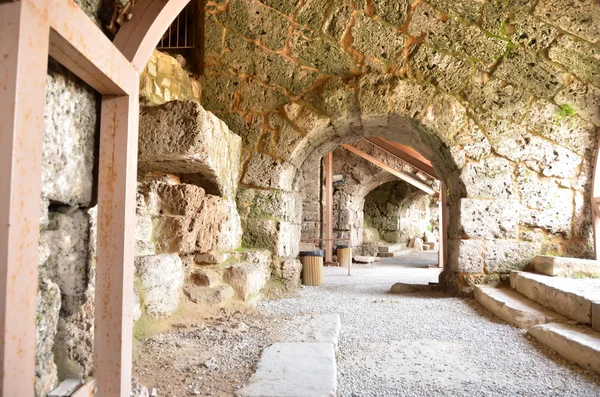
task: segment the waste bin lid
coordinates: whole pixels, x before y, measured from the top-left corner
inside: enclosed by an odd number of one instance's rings
[[[309,256],[314,256],[323,257],[324,255],[324,251],[322,250],[316,250],[312,251],[300,251],[299,255],[300,257]]]
[[[337,247],[337,249],[345,249],[349,248],[349,245],[347,244],[338,244]]]

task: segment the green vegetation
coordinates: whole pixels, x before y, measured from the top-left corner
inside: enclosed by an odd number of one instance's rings
[[[559,108],[558,114],[557,116],[558,120],[561,120],[566,117],[572,117],[576,115],[576,111],[575,110],[571,105],[567,104],[563,105],[562,104]]]

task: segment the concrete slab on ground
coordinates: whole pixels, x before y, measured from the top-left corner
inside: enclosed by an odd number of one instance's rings
[[[236,394],[247,397],[306,397],[335,396],[337,388],[337,375],[335,355],[332,343],[276,343],[264,350],[258,363],[256,373],[250,378],[248,386],[238,390]]]
[[[600,261],[581,259],[577,258],[557,257],[542,255],[537,255],[532,261],[533,266],[535,271],[549,276],[572,277],[596,277],[600,276]]]
[[[341,328],[341,320],[339,314],[316,314],[318,315],[296,316],[287,324],[290,328],[290,335],[286,336],[285,342],[303,342],[332,343],[337,352],[339,336]]]
[[[524,296],[550,309],[571,319],[584,324],[592,324],[592,302],[600,301],[600,280],[596,279],[578,279],[560,278],[525,272],[519,272],[513,271],[511,274],[511,286]]]
[[[557,351],[562,356],[569,360],[573,361],[584,367],[600,372],[600,333],[586,326],[579,326],[555,323],[551,323],[533,326],[527,332],[537,339],[542,343]]]
[[[489,285],[477,285],[474,291],[475,299],[484,307],[498,317],[511,324],[523,329],[527,329],[531,326],[553,322],[565,322],[566,318],[545,308],[542,306],[526,298],[517,292],[506,288],[500,288]]]

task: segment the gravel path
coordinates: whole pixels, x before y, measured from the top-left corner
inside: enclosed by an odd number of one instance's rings
[[[258,307],[269,313],[288,316],[299,313],[340,313],[342,322],[338,363],[338,395],[343,396],[600,396],[600,378],[596,373],[584,370],[567,362],[555,353],[529,338],[523,331],[506,324],[492,316],[473,300],[450,297],[436,291],[392,295],[387,292],[395,282],[422,284],[437,280],[439,269],[427,269],[427,264],[436,262],[436,253],[423,253],[386,259],[372,266],[354,265],[352,276],[348,277],[344,268],[325,268],[325,284],[319,287],[303,287],[297,296],[279,300],[263,301]]]

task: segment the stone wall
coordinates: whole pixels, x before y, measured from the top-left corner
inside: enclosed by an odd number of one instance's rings
[[[436,239],[439,232],[439,213],[437,199],[430,195],[415,188],[403,181],[394,181],[382,185],[373,190],[365,197],[364,210],[364,226],[374,229],[382,240],[392,243],[403,243],[407,245],[412,238],[424,238],[427,233],[427,240]]]
[[[415,148],[430,160],[449,192],[450,228],[448,232],[450,257],[441,281],[454,290],[468,291],[474,283],[497,279],[511,268],[519,268],[538,252],[587,258],[593,251],[589,196],[593,154],[598,139],[600,85],[594,76],[599,69],[596,46],[600,36],[600,6],[594,0],[583,0],[576,5],[564,0],[542,0],[538,2],[504,2],[438,1],[423,2],[391,1],[332,3],[324,1],[286,2],[231,0],[224,8],[213,2],[206,5],[204,74],[201,80],[202,104],[223,119],[244,140],[242,180],[254,184],[256,170],[269,165],[273,170],[263,188],[290,190],[279,182],[294,173],[296,191],[323,155],[341,143],[352,142],[363,136],[380,136]]]

